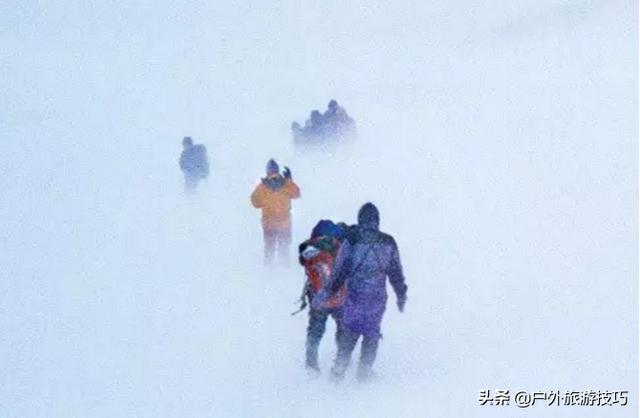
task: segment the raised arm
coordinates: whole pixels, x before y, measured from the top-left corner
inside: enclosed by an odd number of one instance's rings
[[[291,199],[295,199],[300,197],[300,190],[296,183],[291,180],[292,179],[287,179],[284,186],[287,194]]]

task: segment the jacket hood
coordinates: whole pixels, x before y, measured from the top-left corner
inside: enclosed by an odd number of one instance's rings
[[[368,202],[361,207],[358,213],[358,225],[365,229],[369,229],[378,230],[379,226],[380,218],[379,212],[376,206],[372,203]]]

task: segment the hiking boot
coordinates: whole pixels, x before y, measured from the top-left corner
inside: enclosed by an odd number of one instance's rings
[[[321,371],[317,364],[313,365],[311,364],[307,364],[305,368],[306,368],[307,374],[310,379],[315,379],[319,377],[321,373]]]
[[[366,382],[370,381],[376,377],[376,375],[374,371],[369,367],[359,367],[356,374],[356,379],[360,382]]]
[[[347,365],[337,364],[332,367],[331,372],[331,380],[335,383],[337,383],[343,380],[347,367]]]

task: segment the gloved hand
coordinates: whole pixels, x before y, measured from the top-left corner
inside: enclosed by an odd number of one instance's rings
[[[289,168],[285,166],[282,173],[285,179],[291,179],[292,177],[291,172]]]
[[[404,312],[404,308],[407,300],[407,297],[405,296],[401,297],[398,297],[397,302],[398,309],[400,312]]]

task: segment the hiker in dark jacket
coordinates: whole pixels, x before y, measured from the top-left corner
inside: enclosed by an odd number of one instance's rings
[[[359,380],[365,380],[371,376],[371,369],[375,359],[379,341],[381,337],[380,328],[387,301],[386,282],[387,276],[397,297],[397,307],[402,312],[407,299],[407,289],[396,242],[391,236],[379,231],[379,212],[373,204],[367,203],[358,212],[358,226],[351,231],[339,250],[329,282],[331,287],[327,294],[336,293],[346,282],[347,286],[346,299],[342,307],[342,321],[343,329],[339,338],[337,355],[332,372],[333,378],[338,380],[343,377],[358,339],[362,335],[362,344],[357,376]],[[314,305],[323,301],[322,291],[316,299]]]
[[[179,163],[181,170],[184,174],[185,178],[185,191],[188,193],[194,192],[200,180],[208,177],[209,173],[209,163],[206,148],[204,145],[200,144],[194,145],[193,141],[191,137],[185,137],[182,142],[183,146],[183,150],[180,157]]]

